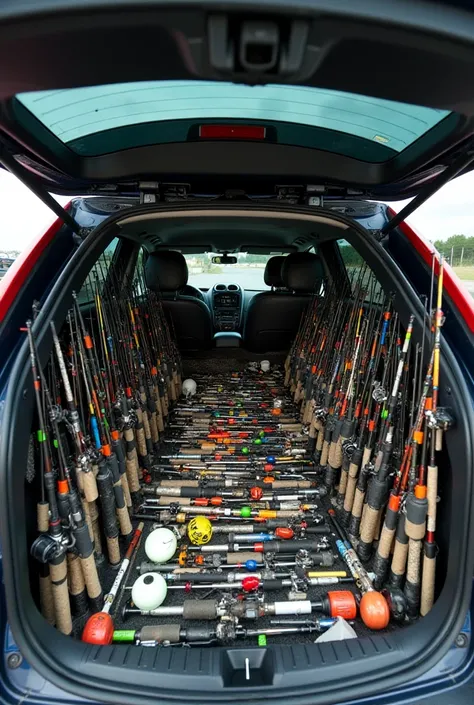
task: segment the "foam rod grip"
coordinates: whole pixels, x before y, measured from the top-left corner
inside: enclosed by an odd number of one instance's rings
[[[342,446],[343,442],[348,440],[342,436],[339,436],[338,440],[335,442],[334,447],[332,459],[332,465],[336,468],[340,468],[342,464],[343,458],[343,453]]]
[[[152,442],[154,446],[159,443],[159,434],[157,422],[157,416],[156,411],[152,411],[150,415],[150,421],[149,419],[151,438]]]
[[[164,430],[164,415],[163,413],[161,401],[159,397],[155,401],[157,413],[157,424],[159,433],[162,433]]]
[[[50,564],[50,573],[56,625],[57,629],[62,633],[69,636],[72,632],[72,621],[67,582],[67,563],[64,555],[55,562]]]
[[[358,553],[361,560],[365,561],[369,559],[371,554],[373,542],[378,521],[379,520],[380,510],[374,508],[367,504],[365,510],[361,526],[360,537],[360,541],[358,545]]]
[[[83,492],[87,502],[91,502],[95,501],[98,497],[98,490],[95,476],[93,472],[89,471],[90,472],[82,472],[81,474],[82,478]]]
[[[121,482],[123,490],[124,495],[125,503],[128,508],[132,507],[133,502],[131,498],[130,491],[128,483],[128,479],[126,473],[121,475]]]
[[[301,432],[302,428],[302,424],[300,423],[283,423],[279,424],[280,427],[283,432]]]
[[[120,528],[120,532],[122,536],[128,536],[132,531],[132,525],[130,519],[129,513],[127,508],[125,505],[122,507],[117,507],[117,515],[119,523]]]
[[[80,561],[77,554],[69,553],[67,555],[68,587],[72,611],[76,617],[84,614],[87,612],[88,608],[84,578]]]
[[[349,465],[347,483],[344,499],[344,503],[343,505],[346,515],[350,514],[352,510],[357,482],[357,477],[359,469],[360,455],[359,449],[356,449]]]
[[[382,586],[384,584],[389,562],[390,553],[394,538],[397,524],[397,513],[388,507],[386,514],[385,521],[380,538],[376,554],[374,558],[372,570],[375,574],[374,586],[378,591]]]
[[[407,569],[405,586],[404,590],[407,603],[407,614],[409,618],[414,618],[418,616],[420,601],[420,581],[421,559],[421,550],[422,546],[421,541],[410,538],[408,542],[408,546]]]
[[[405,514],[400,514],[398,518],[398,525],[396,531],[396,536],[388,584],[392,587],[401,588],[405,574],[406,568],[408,549],[408,538],[405,532]]]
[[[102,556],[102,541],[99,523],[99,515],[96,502],[93,502],[88,505],[92,527],[93,534],[92,538],[94,545],[94,549],[97,556]]]
[[[230,552],[226,554],[226,560],[227,564],[231,565],[236,564],[244,564],[246,561],[251,560],[255,561],[258,565],[264,563],[263,553],[251,552],[245,552]]]
[[[421,589],[421,593],[420,612],[421,616],[425,616],[432,608],[434,601],[436,562],[436,546],[433,544],[425,544],[425,550],[423,558],[423,563]]]
[[[147,641],[160,643],[167,642],[174,644],[180,642],[180,636],[181,628],[180,624],[164,624],[162,625],[150,625],[145,626],[140,629],[140,641]]]
[[[145,435],[144,430],[143,423],[140,422],[136,424],[135,428],[138,450],[139,453],[142,458],[147,455],[147,451]]]
[[[128,482],[130,493],[135,494],[140,491],[140,486],[138,474],[138,469],[137,464],[134,458],[130,458],[127,451],[126,466],[126,474]],[[136,456],[136,450],[135,453]]]
[[[49,503],[45,501],[37,503],[37,528],[40,533],[47,533],[49,529]]]
[[[119,566],[121,558],[119,544],[118,536],[115,537],[106,537],[107,547],[108,552],[109,562],[112,566]]]
[[[94,601],[94,607],[98,605],[100,610],[102,599],[102,590],[93,553],[90,556],[80,559],[88,596],[90,600]]]
[[[218,600],[184,600],[183,607],[183,618],[193,620],[215,620],[218,616],[217,610],[218,604]]]
[[[321,453],[320,462],[321,467],[325,467],[327,465],[329,452],[329,442],[324,438],[322,445]]]
[[[316,430],[311,422],[312,408],[312,401],[310,400],[305,403],[302,417],[302,421],[304,425],[310,424],[309,429],[309,435],[312,439],[316,437]]]
[[[40,602],[40,608],[42,614],[48,623],[54,626],[55,622],[55,611],[53,598],[51,581],[48,564],[40,564],[39,586]]]
[[[324,426],[321,426],[321,427],[318,431],[317,439],[316,444],[316,452],[317,452],[321,453],[321,458],[322,460],[322,451],[324,443],[324,439],[325,431]],[[320,464],[322,465],[321,461],[320,459]],[[326,459],[327,461],[327,457],[326,455]]]

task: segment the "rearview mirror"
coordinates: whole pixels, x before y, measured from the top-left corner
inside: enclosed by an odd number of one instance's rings
[[[221,265],[222,264],[236,264],[238,260],[236,256],[230,256],[226,254],[222,255],[212,257],[212,263],[215,264]]]

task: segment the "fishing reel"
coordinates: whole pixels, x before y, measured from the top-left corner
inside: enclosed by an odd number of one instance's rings
[[[117,421],[117,425],[121,427],[121,431],[125,427],[130,427],[135,425],[137,421],[137,418],[135,410],[137,408],[136,401],[133,397],[129,398],[125,395],[124,391],[122,389],[117,395],[116,401],[113,407]]]
[[[237,632],[239,629],[244,631],[242,627],[238,623],[238,619],[222,619],[216,624],[215,631],[216,637],[219,642],[233,642],[237,637]]]
[[[374,460],[369,460],[371,461],[367,462],[363,469],[364,474],[368,476],[372,476],[376,475],[375,464]]]
[[[55,536],[48,533],[43,533],[38,536],[33,543],[30,550],[32,557],[44,564],[52,562],[63,555],[75,545],[75,539],[73,535],[67,535],[64,531]]]
[[[178,514],[180,510],[180,506],[179,503],[175,502],[170,502],[169,506],[169,510],[168,510],[171,516],[174,517]]]
[[[326,421],[328,414],[328,409],[325,407],[320,406],[322,407],[316,407],[313,412],[313,418],[323,423]]]
[[[291,600],[306,599],[307,592],[310,585],[310,581],[303,570],[299,569],[291,573],[290,577],[291,583],[291,587],[288,593],[288,599]]]
[[[227,596],[219,603],[218,612],[220,612],[221,608],[225,610],[223,616],[230,616],[231,618],[244,619],[250,621],[254,621],[265,614],[264,601],[264,595],[259,595],[245,596],[245,599],[238,597]]]
[[[309,551],[305,549],[299,549],[295,555],[295,563],[296,569],[306,570],[313,567],[313,561]]]
[[[62,418],[68,430],[74,438],[74,434],[81,434],[80,418],[78,413],[76,409],[72,410],[63,410]]]
[[[342,451],[345,457],[350,459],[357,448],[357,444],[354,436],[342,442]]]
[[[446,407],[438,407],[435,411],[429,410],[424,411],[426,416],[428,428],[433,429],[440,430],[444,432],[453,426],[455,422],[455,419],[451,409]]]
[[[372,392],[372,397],[374,401],[378,404],[382,404],[387,398],[387,392],[380,382],[376,380],[374,383],[374,388]]]
[[[55,404],[50,407],[49,412],[49,418],[52,423],[55,422],[59,424],[64,421],[67,423],[66,413],[64,409],[59,405]]]

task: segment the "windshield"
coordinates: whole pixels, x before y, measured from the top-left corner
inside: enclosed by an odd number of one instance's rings
[[[217,253],[190,254],[184,255],[188,266],[188,284],[201,289],[208,289],[219,283],[228,284],[233,283],[238,284],[245,290],[266,290],[271,288],[264,283],[264,274],[266,263],[272,256],[282,254],[278,251],[263,255],[259,254],[237,253],[238,263],[228,265],[218,265],[212,263],[212,258]]]

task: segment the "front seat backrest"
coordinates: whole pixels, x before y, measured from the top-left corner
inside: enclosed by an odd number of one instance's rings
[[[317,255],[310,253],[293,253],[282,258],[281,275],[282,284],[287,290],[276,292],[262,292],[255,295],[251,300],[248,306],[244,329],[244,345],[247,350],[258,353],[288,350],[297,332],[303,312],[312,295],[318,291],[323,277],[323,268],[321,260]]]
[[[284,255],[272,256],[267,262],[264,272],[264,281],[266,285],[272,287],[272,290],[280,289],[284,286],[282,278],[282,264],[285,259]]]
[[[187,285],[188,275],[186,260],[180,252],[171,250],[151,253],[147,259],[145,267],[146,286],[158,293],[162,299],[163,307],[177,341],[180,350],[185,351],[203,350],[212,347],[212,323],[210,311],[203,298],[202,294],[198,289]]]

